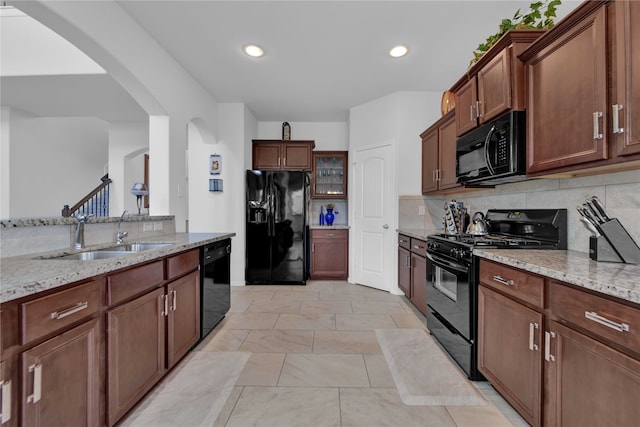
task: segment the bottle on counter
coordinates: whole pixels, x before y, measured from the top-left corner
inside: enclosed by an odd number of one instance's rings
[[[320,208],[319,221],[319,225],[324,225],[325,221],[324,216],[323,207],[321,204]]]

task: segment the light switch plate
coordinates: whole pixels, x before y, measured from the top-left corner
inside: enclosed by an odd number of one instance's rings
[[[143,232],[152,231],[153,231],[153,223],[149,222],[144,222],[143,225]]]
[[[162,230],[163,228],[163,223],[158,221],[153,223],[153,230]]]
[[[423,216],[425,215],[425,206],[419,206],[418,209],[418,215]]]

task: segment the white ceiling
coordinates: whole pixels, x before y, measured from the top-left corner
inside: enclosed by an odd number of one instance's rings
[[[517,8],[528,9],[530,0],[483,1],[479,0],[457,1],[207,1],[118,1],[120,5],[153,37],[219,102],[244,102],[259,121],[345,121],[350,108],[398,91],[444,91],[464,74],[475,47],[496,29],[502,18],[511,17]],[[257,43],[267,51],[263,58],[253,59],[244,56],[240,49],[247,43]],[[406,44],[410,52],[404,59],[391,59],[387,51],[396,44]],[[562,17],[580,3],[575,0],[565,0],[558,10]],[[3,105],[5,100],[5,84],[3,80]],[[100,90],[97,95],[102,98],[106,93]],[[29,101],[23,100],[25,110]]]

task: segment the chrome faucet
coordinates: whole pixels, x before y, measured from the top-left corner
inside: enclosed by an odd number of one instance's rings
[[[76,218],[78,222],[75,233],[74,246],[75,249],[81,249],[85,247],[84,238],[84,225],[87,221],[89,217],[93,216],[93,214],[76,214]]]
[[[117,230],[115,243],[117,244],[121,244],[123,243],[123,239],[128,236],[128,232],[126,231],[120,231],[120,226],[123,219],[128,213],[128,211],[124,210],[121,216],[119,222],[118,220]]]

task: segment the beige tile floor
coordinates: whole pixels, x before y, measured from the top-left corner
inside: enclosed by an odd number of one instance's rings
[[[249,286],[232,288],[231,309],[224,320],[194,351],[199,352],[238,352],[248,358],[213,426],[407,426],[523,426],[527,425],[487,382],[472,383],[490,403],[483,406],[413,406],[403,403],[375,334],[374,329],[426,329],[425,319],[406,298],[362,286],[339,281],[309,281],[305,287],[287,286]]]

